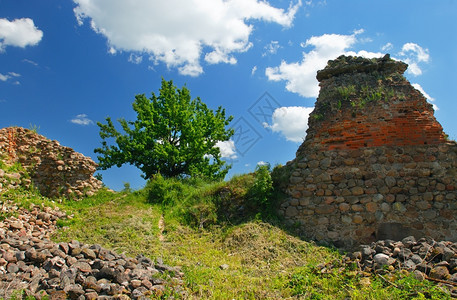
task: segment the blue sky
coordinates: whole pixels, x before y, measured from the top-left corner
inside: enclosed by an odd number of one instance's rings
[[[135,119],[131,104],[136,94],[158,92],[162,76],[180,87],[186,84],[193,97],[199,97],[214,110],[221,104],[234,118],[232,125],[237,132],[230,142],[220,144],[222,153],[233,166],[230,175],[252,171],[258,163],[283,164],[292,159],[306,132],[308,115],[312,110],[318,91],[316,71],[325,67],[327,60],[345,54],[372,57],[390,53],[392,57],[409,63],[406,78],[423,92],[436,109],[435,115],[451,138],[457,139],[456,105],[457,63],[457,1],[450,0],[432,1],[420,0],[410,1],[270,0],[176,0],[164,1],[142,0],[133,1],[115,0],[0,0],[0,126],[40,127],[38,132],[95,159],[93,149],[100,146],[99,130],[95,123],[108,117]],[[144,184],[139,171],[131,166],[101,171],[106,185],[119,191],[127,181],[136,189]]]

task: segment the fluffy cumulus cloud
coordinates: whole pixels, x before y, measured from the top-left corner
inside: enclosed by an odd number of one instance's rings
[[[301,4],[301,0],[291,3],[287,9],[274,7],[265,1],[257,0],[175,0],[161,1],[139,0],[135,1],[115,0],[73,0],[76,4],[74,11],[79,24],[88,19],[93,30],[107,38],[111,54],[120,51],[149,54],[152,60],[157,63],[162,62],[171,68],[178,68],[179,72],[184,75],[196,76],[202,73],[201,56],[209,64],[225,63],[233,64],[237,62],[234,54],[246,51],[253,45],[249,39],[254,26],[248,22],[253,20],[276,23],[285,27],[290,27],[297,11]]]
[[[88,118],[88,115],[84,114],[77,114],[75,118],[71,119],[70,122],[78,125],[82,125],[85,126],[90,125],[94,123],[91,119]]]
[[[217,146],[220,150],[221,156],[222,158],[233,159],[237,159],[236,150],[235,144],[233,140],[229,140],[227,141],[220,141],[216,143],[216,148]]]
[[[282,134],[288,141],[297,142],[302,142],[306,135],[306,131],[308,127],[308,120],[309,114],[313,111],[314,107],[310,107],[292,106],[290,107],[283,107],[277,108],[274,112],[272,116],[272,124],[264,124],[266,128],[270,128],[274,132],[278,132]]]
[[[357,36],[363,32],[363,30],[356,30],[352,35],[326,34],[309,38],[306,42],[301,44],[302,48],[312,47],[313,49],[307,52],[303,52],[303,61],[290,63],[282,61],[280,65],[276,67],[268,67],[265,72],[269,80],[274,81],[286,81],[286,89],[291,92],[297,93],[304,97],[317,97],[319,90],[318,83],[316,79],[316,72],[326,66],[328,60],[333,59],[343,54],[356,56],[362,56],[370,58],[383,56],[383,54],[378,52],[358,51],[360,52],[347,51],[358,42]]]
[[[7,46],[14,46],[24,48],[27,46],[33,46],[38,44],[41,40],[43,36],[43,32],[36,27],[33,20],[28,18],[16,19],[12,21],[7,20],[2,18],[0,21],[0,52],[3,52]]]
[[[428,63],[430,59],[429,50],[423,48],[417,44],[413,43],[407,43],[403,45],[401,52],[398,55],[408,64],[408,68],[407,72],[415,76],[422,75],[422,70],[420,66],[421,63]]]

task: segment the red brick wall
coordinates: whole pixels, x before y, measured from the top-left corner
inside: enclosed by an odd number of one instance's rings
[[[425,99],[418,99],[403,101],[394,101],[397,103],[390,103],[388,108],[383,108],[379,105],[371,104],[367,104],[367,107],[361,111],[355,113],[348,109],[337,112],[336,116],[321,121],[318,128],[315,128],[315,132],[313,144],[321,146],[324,150],[343,149],[357,149],[362,147],[385,146],[405,146],[439,144],[446,142],[442,127],[436,120],[433,115],[433,111],[424,107]],[[368,107],[371,105],[376,107]]]

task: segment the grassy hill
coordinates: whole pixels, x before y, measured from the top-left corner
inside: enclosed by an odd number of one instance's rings
[[[269,174],[261,170],[256,173],[238,176],[227,182],[209,183],[197,180],[174,180],[157,177],[148,183],[144,189],[137,191],[126,190],[115,194],[104,189],[94,196],[77,201],[49,199],[41,196],[32,190],[17,189],[8,191],[0,196],[4,200],[12,200],[25,208],[32,203],[42,203],[48,206],[57,206],[71,215],[70,219],[59,221],[60,229],[54,237],[54,241],[67,241],[75,239],[88,244],[96,244],[132,256],[143,254],[153,259],[162,259],[165,264],[181,267],[184,274],[184,286],[190,299],[427,299],[445,299],[450,297],[444,290],[428,281],[419,282],[403,271],[382,276],[378,274],[366,274],[359,271],[356,263],[345,263],[345,258],[335,249],[317,245],[313,242],[300,239],[294,227],[286,227],[274,213],[276,202],[282,195],[267,187],[274,185]],[[0,219],[8,216],[0,214]]]

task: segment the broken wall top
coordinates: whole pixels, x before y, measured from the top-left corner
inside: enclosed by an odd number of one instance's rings
[[[432,105],[427,102],[425,97],[407,81],[403,74],[407,68],[407,64],[392,59],[387,55],[382,58],[367,59],[361,57],[341,56],[334,60],[329,61],[325,69],[318,71],[317,78],[320,83],[320,92],[316,102],[314,111],[310,114],[306,139],[301,148],[308,147],[316,147],[322,150],[345,149],[356,149],[364,147],[389,146],[405,146],[435,144],[446,143],[446,137],[441,126],[435,119]]]

